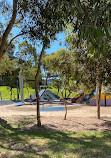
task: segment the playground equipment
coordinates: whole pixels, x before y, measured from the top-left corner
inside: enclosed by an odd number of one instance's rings
[[[92,90],[92,92],[86,96],[83,91],[81,91],[77,94],[79,94],[79,96],[75,98],[72,98],[71,102],[74,103],[88,103],[96,94],[96,90]]]
[[[50,102],[55,100],[55,101],[60,99],[60,97],[52,92],[46,89],[41,89],[39,92],[40,101],[43,102]],[[32,95],[31,96],[32,101],[36,101],[36,95],[34,94]],[[30,98],[28,98],[24,101],[30,101]]]
[[[111,95],[106,95],[105,93],[101,93],[101,95],[100,104],[104,106],[111,106]],[[96,105],[96,97],[93,97],[90,101],[90,105]]]
[[[75,97],[71,99],[71,103],[75,103],[80,101],[79,100],[83,97],[84,97],[84,93],[85,92],[81,91],[77,94],[80,96],[76,97]]]
[[[96,94],[96,90],[92,90],[92,92],[84,98],[81,102],[82,103],[88,103]]]

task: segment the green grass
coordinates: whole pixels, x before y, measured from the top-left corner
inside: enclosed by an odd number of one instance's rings
[[[32,118],[26,118],[24,117],[23,119],[21,118],[24,123],[22,124],[21,120],[17,121],[15,126],[15,122],[11,123],[10,123],[3,119],[0,119],[1,126],[0,127],[0,157],[3,158],[55,158],[110,158],[111,156],[111,132],[97,132],[93,131],[89,132],[67,132],[53,131],[45,126],[39,128],[33,128],[29,130],[21,129],[23,130],[19,129],[17,124],[21,124],[20,125],[19,127],[21,127],[26,126],[27,122],[27,120],[32,123]]]
[[[11,92],[10,91],[10,87],[6,86],[2,86],[0,87],[2,98],[3,99],[10,99],[11,97],[10,98]],[[28,87],[29,88],[24,87],[24,98],[26,98],[30,97],[30,94],[34,94],[35,93],[35,89],[30,88]],[[17,99],[17,88],[13,88],[12,91],[12,99]]]
[[[10,99],[11,97],[10,98],[11,92],[10,91],[10,87],[6,86],[2,86],[0,87],[2,98],[3,99]],[[33,89],[29,87],[28,88],[24,87],[24,97],[25,99],[30,97],[30,94],[34,94],[35,93],[35,89]],[[51,88],[53,89],[48,88],[48,90],[49,90],[61,97],[62,97],[61,94],[61,90],[62,90],[61,88],[58,94],[58,89],[57,89],[53,87]],[[17,99],[17,88],[13,88],[12,91],[12,99]],[[75,93],[73,92],[70,96],[70,98],[74,97]],[[66,89],[67,96],[69,93]],[[64,95],[65,97],[65,93],[64,91]]]
[[[62,97],[61,93],[62,89],[59,90],[59,94],[58,91],[58,89],[53,87],[50,87],[53,89],[48,88],[48,90],[52,91],[52,92],[61,97]],[[74,95],[77,93],[73,92],[72,92],[69,97],[71,98],[75,96]],[[66,98],[68,96],[69,92],[70,91],[66,90]],[[64,92],[64,98],[65,96],[65,90]]]

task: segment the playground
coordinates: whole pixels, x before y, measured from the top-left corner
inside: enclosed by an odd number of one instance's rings
[[[91,130],[98,131],[111,131],[111,106],[107,107],[103,106],[101,108],[101,119],[97,119],[96,116],[97,112],[97,108],[96,106],[80,105],[68,105],[68,107],[67,120],[64,120],[64,118],[65,110],[63,109],[60,111],[41,111],[41,116],[42,126],[40,127],[41,129],[44,125],[48,128],[51,128],[52,130],[67,131],[93,131]],[[16,106],[15,103],[14,103],[10,101],[9,106],[6,101],[4,102],[6,105],[3,104],[3,100],[0,107],[0,117],[6,120],[10,123],[16,122],[17,123],[24,120],[24,123],[27,119],[31,120],[25,127],[25,128],[29,128],[33,127],[34,128],[38,128],[34,125],[36,125],[36,105],[32,105]],[[43,106],[47,106],[50,107],[50,106],[54,107],[58,107],[58,106],[57,104],[47,104]],[[61,106],[59,106],[59,107],[63,107]]]

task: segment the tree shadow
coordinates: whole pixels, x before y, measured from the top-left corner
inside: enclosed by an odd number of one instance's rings
[[[5,120],[1,118],[0,119],[0,126],[3,128],[8,129],[14,131],[12,130],[16,130],[9,124],[7,124],[9,123]]]
[[[111,131],[111,121],[103,119],[101,119],[105,122],[100,125],[104,126],[109,127]]]
[[[94,131],[90,133],[91,132],[64,132],[53,129],[55,127],[50,127],[43,125],[45,126],[38,127],[35,125],[27,129],[26,128],[22,128],[21,130],[17,128],[16,129],[11,127],[11,125],[7,123],[8,122],[2,119],[1,121],[0,119],[0,123],[4,131],[8,131],[3,133],[2,134],[0,138],[0,145],[1,149],[4,149],[9,151],[13,151],[17,152],[15,155],[15,158],[18,153],[19,152],[22,152],[21,157],[25,158],[25,157],[29,158],[31,157],[32,158],[36,156],[43,158],[51,158],[50,154],[46,153],[45,152],[45,151],[49,151],[54,154],[56,158],[57,155],[62,155],[61,157],[65,155],[67,158],[71,153],[71,155],[75,154],[78,155],[78,158],[99,157],[98,158],[108,157],[106,158],[111,157],[111,142],[110,144],[111,137],[111,133],[109,132],[96,132]],[[47,140],[46,144],[40,145],[38,141],[40,138],[41,142],[43,140]],[[10,157],[14,158],[14,154]],[[31,143],[32,139],[34,141]],[[0,132],[1,134],[1,129]]]
[[[111,140],[111,133],[109,132],[97,132],[93,131],[92,134],[89,134],[89,132],[83,132],[82,135],[80,131],[80,137],[76,137],[76,134],[77,136],[79,132],[64,132],[55,130],[51,128],[48,128],[48,126],[42,126],[39,128],[35,126],[31,128],[28,131],[32,137],[36,136],[40,131],[39,136],[40,137],[46,139],[46,138],[49,139],[48,146],[48,148],[54,153],[59,153],[59,154],[63,153],[68,156],[67,154],[72,153],[72,154],[75,153],[80,155],[78,157],[82,158],[91,157],[98,157],[102,158],[103,157],[110,157],[111,155],[111,144],[109,145],[108,146],[107,141]],[[24,132],[26,132],[25,130]],[[45,135],[44,133],[45,131]]]

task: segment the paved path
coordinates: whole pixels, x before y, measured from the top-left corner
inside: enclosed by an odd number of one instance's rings
[[[7,99],[8,100],[0,100],[0,106],[5,105],[11,105],[11,104],[15,105],[15,102],[12,101]]]

